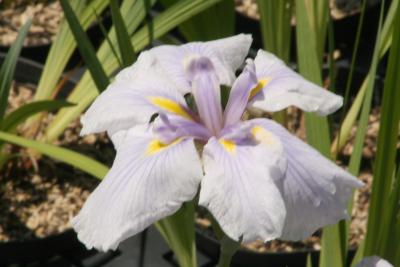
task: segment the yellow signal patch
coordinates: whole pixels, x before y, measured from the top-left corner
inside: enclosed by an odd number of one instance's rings
[[[236,144],[232,141],[224,139],[220,139],[219,142],[225,149],[228,152],[232,154],[236,152]]]
[[[249,100],[251,99],[257,94],[270,82],[271,78],[269,77],[262,79],[258,81],[257,85],[252,89],[249,96]]]
[[[251,132],[254,138],[258,141],[262,143],[270,145],[275,144],[275,138],[272,134],[272,133],[264,129],[264,128],[260,126],[256,126],[251,129]]]
[[[153,139],[149,144],[146,151],[146,155],[151,155],[159,152],[168,147],[176,144],[180,142],[181,140],[182,139],[177,139],[171,143],[167,144],[163,143],[158,139]]]
[[[177,103],[174,101],[167,98],[161,97],[150,97],[149,99],[152,104],[161,108],[169,112],[174,113],[190,120],[192,120],[192,118],[184,108],[178,103]]]

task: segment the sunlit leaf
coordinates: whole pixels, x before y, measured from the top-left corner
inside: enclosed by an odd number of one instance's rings
[[[41,153],[60,161],[64,162],[98,178],[102,179],[108,171],[108,167],[97,161],[84,155],[65,148],[60,147],[28,139],[4,132],[0,131],[0,140],[24,147],[29,148],[36,150]]]
[[[17,37],[15,41],[9,50],[0,69],[0,124],[3,119],[7,106],[9,93],[11,88],[11,84],[14,77],[14,74],[19,56],[27,33],[31,25],[32,21],[30,18],[21,28]]]
[[[8,132],[15,130],[16,127],[23,122],[28,118],[40,112],[47,111],[53,111],[65,107],[72,106],[73,104],[65,101],[59,100],[45,100],[41,101],[35,101],[24,105],[20,107],[14,111],[10,113],[5,117],[1,126],[0,130]]]
[[[130,41],[130,37],[124,21],[119,8],[117,0],[110,0],[110,5],[112,18],[115,29],[118,42],[119,49],[122,61],[123,67],[129,66],[136,60],[136,56],[131,42]]]
[[[184,21],[204,10],[214,4],[221,0],[183,0],[156,16],[151,23],[152,28],[149,30],[149,25],[145,25],[135,33],[131,39],[134,48],[139,52],[148,45],[152,39],[162,36]],[[89,75],[86,72],[77,86],[67,100],[77,105],[67,109],[60,110],[57,115],[49,126],[46,131],[46,140],[51,141],[55,140],[67,126],[69,122],[78,117],[88,106],[98,94]],[[100,48],[98,55],[102,63],[104,69],[110,74],[114,72],[118,67],[118,63],[106,44],[104,48]],[[136,28],[143,19],[145,15],[145,11],[144,7],[139,7],[135,15],[129,12],[129,9],[125,9],[121,8],[128,29]],[[143,1],[138,1],[134,3],[143,5]],[[126,20],[125,16],[131,18],[132,22]]]
[[[104,91],[109,84],[109,80],[98,58],[97,58],[95,50],[89,38],[82,27],[74,11],[67,0],[60,0],[61,5],[63,9],[66,20],[67,19],[68,23],[76,41],[81,55],[86,64],[86,65],[92,76],[98,90],[100,92]]]

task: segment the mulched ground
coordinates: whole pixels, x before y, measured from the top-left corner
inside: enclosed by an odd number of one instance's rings
[[[98,180],[65,164],[58,162],[46,157],[39,157],[31,151],[14,146],[6,145],[5,150],[14,153],[18,153],[22,156],[16,158],[6,164],[0,172],[0,241],[18,241],[44,237],[58,233],[70,228],[69,221],[78,212],[89,195],[98,184]],[[74,121],[68,128],[58,142],[61,145],[84,153],[106,163],[112,162],[114,152],[110,143],[105,135],[90,135],[81,139],[78,134],[80,130],[79,121]],[[31,100],[34,85],[14,83],[9,99],[9,105],[8,112]]]
[[[26,46],[45,45],[50,44],[57,32],[61,19],[63,16],[62,10],[59,1],[40,1],[40,3],[35,3],[39,1],[16,0],[7,5],[0,6],[0,46],[10,46],[16,39],[19,29],[29,18],[33,18],[32,24],[24,44]]]
[[[341,19],[346,17],[357,13],[360,11],[360,7],[361,1],[359,0],[330,0],[331,15],[333,19]],[[258,9],[257,0],[235,0],[236,10],[241,13],[251,18],[258,20],[260,17]],[[376,4],[380,0],[368,0],[368,5],[372,5]]]

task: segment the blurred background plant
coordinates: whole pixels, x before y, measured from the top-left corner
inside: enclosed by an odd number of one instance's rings
[[[350,61],[345,78],[346,82],[339,80],[340,58],[336,40],[342,37],[336,34],[334,19],[343,15],[337,7],[343,6],[343,1],[295,0],[269,1],[248,1],[259,9],[251,12],[259,19],[260,37],[264,49],[276,54],[299,71],[306,78],[344,96],[344,108],[329,118],[323,118],[301,112],[291,108],[273,115],[274,119],[297,133],[326,156],[340,163],[356,176],[360,176],[366,168],[373,177],[368,209],[366,236],[360,234],[356,256],[348,252],[356,249],[349,245],[351,223],[343,221],[322,230],[319,266],[328,267],[354,266],[361,258],[372,255],[378,255],[388,260],[395,266],[400,266],[400,172],[398,154],[400,107],[396,102],[400,97],[398,68],[400,63],[400,9],[398,0],[387,1],[383,0],[376,6],[380,11],[374,41],[374,45],[364,74],[357,73],[363,28],[368,21],[364,18],[372,1],[362,0],[353,5],[345,5],[349,13],[359,13],[355,35],[351,36]],[[180,44],[189,41],[205,41],[229,36],[235,33],[240,26],[236,20],[234,0],[146,0],[140,1],[93,0],[89,1],[61,0],[66,20],[62,21],[53,42],[32,103],[45,103],[19,119],[8,119],[9,124],[15,125],[29,117],[21,128],[18,136],[4,128],[9,114],[2,121],[0,140],[31,148],[70,164],[99,178],[103,177],[107,170],[105,165],[78,153],[54,145],[70,124],[77,119],[99,93],[105,89],[117,71],[133,63],[141,50],[160,43]],[[156,226],[175,254],[180,266],[197,266],[194,223],[197,206],[192,202],[186,204],[174,215],[158,222]],[[77,46],[87,68],[74,88],[62,96],[66,101],[55,100],[60,94],[64,79],[62,75]],[[28,26],[24,26],[0,72],[6,78],[0,79],[2,107],[12,75],[12,64],[10,59],[16,59]],[[376,154],[372,153],[371,162],[365,163],[364,152],[371,118],[377,111],[378,115],[379,133],[376,137]],[[94,45],[85,32],[93,23],[98,24],[104,37],[100,45]],[[61,108],[47,125],[42,125],[46,110],[55,110]],[[356,214],[356,203],[349,203],[349,214]],[[382,101],[375,105],[373,97],[382,94]],[[111,19],[111,28],[103,23],[106,16]],[[379,91],[379,79],[383,80],[383,93]],[[344,153],[351,142],[351,153]],[[68,75],[78,71],[74,67]],[[354,82],[357,75],[362,82]],[[267,114],[249,114],[254,117]],[[226,98],[228,92],[224,89],[223,94]],[[3,156],[3,161],[10,156]]]

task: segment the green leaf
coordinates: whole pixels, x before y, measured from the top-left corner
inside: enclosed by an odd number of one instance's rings
[[[293,0],[273,1],[258,0],[257,2],[260,14],[260,24],[264,47],[268,51],[275,54],[287,63],[289,63],[291,38],[291,24],[290,24],[292,13],[292,9],[294,4]],[[286,110],[273,113],[273,119],[286,127],[287,121],[287,117]]]
[[[393,29],[393,42],[390,50],[383,94],[383,100],[381,108],[381,113],[380,126],[377,144],[377,150],[374,168],[374,177],[372,186],[373,190],[371,195],[365,249],[365,256],[376,254],[380,256],[384,256],[385,243],[390,239],[393,247],[399,247],[399,240],[393,240],[390,232],[384,228],[391,226],[388,221],[381,221],[386,218],[390,220],[390,216],[385,216],[385,212],[393,212],[387,209],[387,205],[393,183],[393,179],[395,171],[395,165],[400,117],[400,106],[397,104],[400,97],[399,83],[400,85],[400,76],[398,72],[400,68],[400,8],[397,7]],[[386,236],[379,235],[384,231],[388,232]]]
[[[178,27],[181,32],[187,41],[207,41],[229,36],[234,35],[235,17],[235,9],[233,0],[223,0],[215,5],[194,16],[190,19],[183,23]],[[161,1],[165,6],[169,7],[179,2],[179,0],[163,0]]]
[[[332,144],[331,149],[331,153],[335,159],[338,153],[344,146],[347,142],[349,138],[351,130],[357,118],[361,108],[365,94],[367,90],[368,81],[371,75],[369,72],[367,76],[364,80],[351,107],[341,125],[338,136],[336,136]],[[388,12],[386,16],[384,24],[381,31],[381,36],[379,40],[377,40],[379,43],[379,59],[381,59],[386,53],[391,45],[392,40],[393,24],[395,12],[399,4],[399,1],[392,1]]]
[[[61,23],[57,34],[49,52],[38,86],[35,93],[34,100],[39,100],[50,99],[55,89],[65,67],[73,52],[76,47],[76,43],[67,21],[64,19]],[[93,11],[95,9],[97,13],[101,13],[107,5],[107,1],[101,0],[93,0],[86,4],[87,1],[77,0],[70,0],[71,5],[79,18],[79,21],[83,29],[87,29],[95,21],[96,17]]]
[[[110,5],[112,18],[115,29],[119,47],[119,49],[122,61],[122,67],[126,67],[131,65],[136,59],[136,56],[131,42],[130,41],[130,37],[124,21],[120,11],[118,7],[118,0],[110,0]]]
[[[101,21],[101,17],[99,16],[95,10],[94,11],[97,22],[105,40],[108,44],[111,50],[111,51],[117,60],[120,67],[123,65],[119,56],[117,52],[116,46],[113,43],[110,38],[110,36],[107,31],[105,27]]]
[[[184,203],[182,207],[174,214],[166,218],[161,220],[155,224],[156,227],[167,242],[170,248],[175,252],[179,265],[183,267],[193,267],[197,266],[196,253],[195,242],[194,219],[195,214],[194,211],[194,205],[193,201]]]
[[[307,254],[307,258],[306,267],[314,267],[312,265],[311,254],[309,254],[311,253]]]
[[[296,30],[297,40],[298,60],[300,73],[309,80],[319,85],[322,85],[321,69],[322,63],[322,57],[328,23],[327,14],[329,9],[328,5],[328,1],[312,0],[296,0]],[[328,226],[324,228],[321,242],[322,244],[320,263],[320,267],[344,267],[347,253],[345,244],[346,238],[342,227],[338,225]],[[327,119],[313,114],[305,114],[306,132],[308,142],[328,158],[330,155],[330,133]]]
[[[379,61],[379,42],[378,40],[375,44],[372,60],[368,75],[368,79],[366,82],[366,93],[363,102],[362,109],[359,122],[355,140],[354,142],[352,154],[350,158],[349,168],[349,172],[355,176],[358,176],[360,169],[361,162],[362,158],[362,151],[364,147],[364,143],[368,125],[374,86],[375,84],[376,72]],[[377,36],[377,40],[381,39],[381,32],[383,16],[384,6],[381,6],[381,10],[379,23]],[[352,200],[350,200],[349,205],[349,211],[351,214],[352,208]],[[347,228],[349,227],[349,223],[347,223]],[[382,0],[382,5],[384,2]]]
[[[20,146],[33,149],[38,151],[43,154],[66,163],[92,175],[100,179],[102,179],[108,171],[108,167],[97,161],[84,155],[74,151],[64,148],[28,139],[4,132],[0,131],[0,139],[7,142]]]
[[[0,69],[0,122],[2,121],[7,107],[8,101],[9,92],[11,88],[11,85],[19,56],[26,36],[33,20],[29,19],[21,28],[18,35],[16,40],[10,48]]]
[[[151,24],[153,29],[146,25],[136,32],[131,39],[133,46],[138,51],[142,50],[149,44],[153,37],[157,38],[162,36],[184,21],[204,10],[214,4],[221,0],[184,0],[176,4],[154,18]],[[70,121],[78,117],[91,103],[98,93],[95,89],[93,82],[86,72],[67,100],[78,105],[67,109],[61,109],[56,116],[47,129],[45,135],[46,140],[51,141],[55,140],[63,131]],[[108,74],[113,73],[118,67],[118,63],[106,44],[98,53],[104,68]],[[135,29],[143,19],[145,15],[145,8],[140,7],[132,10],[137,10],[136,14],[129,13],[130,9],[121,8],[123,15],[131,19],[132,23],[126,23],[129,29]],[[138,1],[134,3],[143,5],[143,1]],[[155,34],[152,38],[150,34]]]
[[[63,9],[66,20],[67,20],[71,30],[77,43],[78,48],[82,57],[86,64],[92,76],[98,90],[100,92],[104,91],[109,84],[109,80],[99,60],[96,55],[95,50],[80,23],[77,17],[69,3],[68,0],[60,0],[61,5]]]
[[[44,100],[42,101],[37,101],[26,104],[20,107],[6,116],[0,128],[1,132],[2,131],[10,132],[15,130],[17,126],[23,122],[28,118],[40,112],[45,111],[53,111],[63,107],[73,106],[73,104],[65,101],[59,100]]]
[[[291,39],[291,24],[290,24],[292,13],[292,9],[294,4],[293,0],[274,1],[270,1],[258,0],[257,2],[260,14],[260,19],[261,33],[262,35],[264,48],[268,51],[275,54],[287,63],[289,62],[289,58]]]

